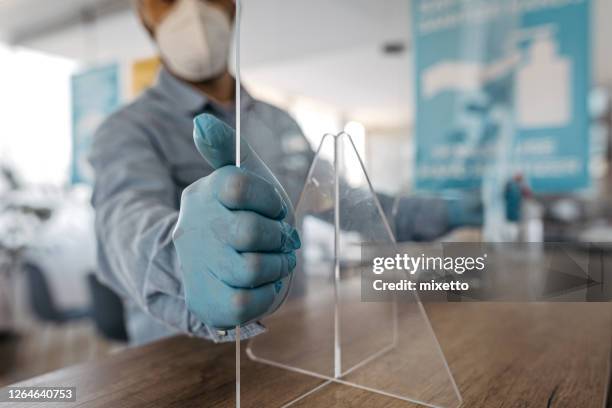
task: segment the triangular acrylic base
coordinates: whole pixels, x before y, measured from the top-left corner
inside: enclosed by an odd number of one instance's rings
[[[303,192],[296,208],[296,222],[302,234],[303,246],[299,254],[299,268],[294,274],[291,291],[285,304],[264,322],[269,331],[250,340],[247,353],[253,360],[325,380],[322,384],[339,383],[429,407],[452,408],[461,405],[461,398],[425,312],[415,293],[409,293],[410,300],[382,302],[363,302],[361,298],[361,272],[370,264],[362,256],[362,244],[394,246],[394,238],[377,196],[372,187],[363,163],[350,136],[344,132],[338,135],[325,135],[310,169]],[[318,394],[314,392],[298,398],[302,403]]]

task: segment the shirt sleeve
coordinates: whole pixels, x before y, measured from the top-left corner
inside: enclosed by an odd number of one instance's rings
[[[396,242],[419,241],[431,241],[442,236],[451,230],[448,214],[448,205],[444,199],[432,197],[405,197],[397,198],[381,193],[375,193],[381,208],[395,236]],[[352,214],[360,214],[360,207],[363,206],[365,215],[371,210],[371,193],[366,187],[358,188],[352,188],[341,178],[340,185],[341,206],[352,209]],[[359,217],[341,217],[341,228],[361,232],[364,228],[368,228],[368,224],[363,222]]]
[[[440,237],[449,232],[453,228],[449,222],[448,205],[444,199],[433,197],[402,197],[396,199],[386,195],[378,194],[379,200],[394,230],[397,242],[416,241],[431,241]]]
[[[172,240],[172,231],[177,221],[180,195],[162,156],[148,137],[147,128],[120,112],[108,120],[96,133],[90,159],[95,172],[95,183],[92,201],[96,211],[96,232],[98,243],[100,267],[99,273],[101,281],[108,285],[123,297],[129,299],[145,312],[175,330],[216,341],[230,341],[234,339],[234,331],[218,332],[202,323],[187,309],[178,259]],[[255,322],[241,331],[242,337],[254,336],[265,329]]]

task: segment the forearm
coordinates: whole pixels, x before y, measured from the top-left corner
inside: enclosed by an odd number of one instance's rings
[[[394,231],[397,242],[414,241],[431,241],[449,232],[452,228],[449,219],[449,208],[446,200],[439,198],[407,197],[399,198],[399,201],[392,197],[384,194],[378,194],[378,199]]]

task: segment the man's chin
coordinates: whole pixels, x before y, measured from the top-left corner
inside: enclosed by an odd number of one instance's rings
[[[162,63],[165,69],[178,79],[182,81],[190,84],[196,86],[204,86],[211,85],[218,81],[224,77],[229,74],[227,67],[222,71],[218,74],[208,78],[202,80],[198,80],[188,79],[176,73],[162,60]]]

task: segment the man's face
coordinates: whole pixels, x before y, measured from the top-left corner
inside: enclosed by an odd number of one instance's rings
[[[138,5],[139,13],[142,21],[146,29],[154,36],[156,29],[163,20],[179,0],[139,0]],[[233,21],[235,13],[235,4],[234,0],[200,0],[220,9]]]

